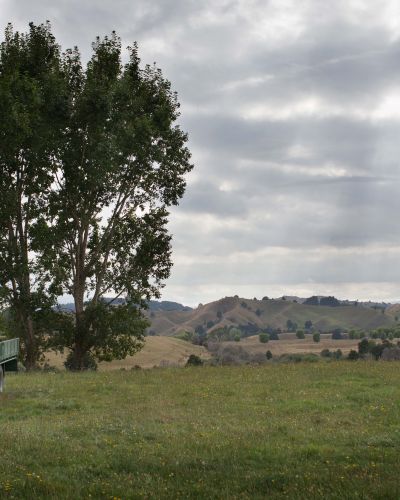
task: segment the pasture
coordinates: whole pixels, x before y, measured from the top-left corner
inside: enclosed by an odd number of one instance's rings
[[[1,465],[0,472],[0,498],[69,498],[191,498],[196,499],[299,498],[400,498],[400,446],[400,372],[398,362],[330,362],[231,367],[159,368],[148,370],[122,370],[93,373],[41,373],[9,375],[7,381],[7,391],[0,399]]]

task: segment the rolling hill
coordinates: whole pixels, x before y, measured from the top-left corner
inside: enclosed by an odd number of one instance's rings
[[[236,297],[228,297],[200,306],[195,309],[187,311],[178,310],[164,311],[150,311],[151,326],[149,330],[149,334],[172,336],[185,331],[192,332],[200,326],[209,331],[222,327],[253,325],[261,329],[269,327],[285,330],[288,319],[298,324],[298,328],[304,328],[304,323],[308,320],[312,321],[313,327],[323,332],[329,332],[339,327],[344,330],[355,329],[370,330],[396,324],[395,315],[366,307],[352,305],[335,307],[307,305],[287,300],[272,299],[266,300],[245,299]]]

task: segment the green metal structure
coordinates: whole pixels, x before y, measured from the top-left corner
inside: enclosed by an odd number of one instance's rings
[[[7,340],[0,342],[0,392],[3,392],[4,386],[4,382],[5,372],[12,371],[17,371],[18,367],[17,363],[19,352],[19,339],[17,338],[15,339]]]

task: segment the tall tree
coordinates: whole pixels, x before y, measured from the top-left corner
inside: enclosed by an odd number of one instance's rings
[[[10,315],[14,320],[14,325],[21,337],[26,367],[30,369],[36,365],[40,353],[39,316],[37,312],[40,305],[42,310],[51,304],[55,291],[46,286],[47,279],[39,269],[36,257],[34,231],[38,221],[45,211],[54,175],[54,158],[58,149],[66,116],[66,95],[64,91],[60,52],[48,24],[37,26],[31,24],[27,34],[15,33],[11,25],[6,28],[5,39],[0,48],[0,301],[10,308]]]
[[[88,354],[99,360],[122,358],[140,348],[146,324],[140,310],[145,300],[159,296],[160,287],[169,274],[171,265],[170,236],[167,229],[168,207],[177,204],[185,190],[185,174],[191,170],[190,153],[186,146],[187,136],[176,123],[179,116],[179,104],[169,82],[155,66],[141,67],[136,45],[129,49],[130,57],[126,65],[121,65],[121,45],[116,33],[97,41],[93,45],[93,55],[86,68],[82,68],[78,49],[67,51],[64,57],[64,72],[68,79],[69,96],[69,122],[58,159],[57,186],[50,199],[51,217],[50,236],[43,230],[44,240],[52,244],[42,254],[41,263],[75,300],[75,321],[71,331],[58,339],[59,348],[65,345],[71,349],[70,368],[84,369]],[[117,307],[105,299],[109,296],[125,297],[125,303]]]

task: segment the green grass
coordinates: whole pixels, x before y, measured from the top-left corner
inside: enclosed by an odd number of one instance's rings
[[[169,498],[217,499],[254,498],[400,498],[400,372],[398,363],[370,362],[319,363],[311,364],[280,365],[271,364],[260,367],[209,367],[185,369],[162,369],[79,374],[57,373],[8,376],[7,393],[0,397],[0,437],[1,441],[0,498]]]

